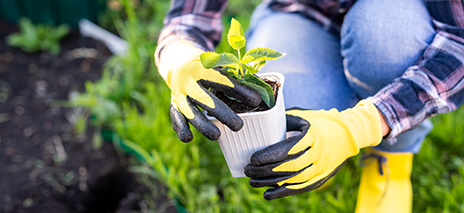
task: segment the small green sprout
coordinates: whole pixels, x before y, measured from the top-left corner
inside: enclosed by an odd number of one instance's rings
[[[207,69],[218,67],[222,67],[222,70],[242,83],[257,91],[261,96],[262,99],[270,109],[275,105],[275,99],[273,91],[269,84],[268,84],[254,74],[260,71],[265,64],[267,60],[274,60],[282,57],[286,54],[267,48],[258,47],[248,51],[242,56],[240,50],[246,46],[246,40],[244,35],[244,31],[240,23],[236,20],[232,18],[231,22],[231,26],[228,32],[227,37],[229,45],[234,49],[237,50],[237,56],[231,53],[223,53],[219,54],[215,52],[206,52],[201,54],[200,57],[202,65]]]
[[[22,18],[19,22],[20,32],[9,35],[6,39],[6,43],[11,46],[20,47],[24,51],[28,52],[45,51],[49,51],[53,55],[58,55],[61,50],[59,41],[70,32],[69,26],[63,24],[57,27],[48,26],[39,24],[40,25],[34,25],[30,20],[26,18]]]

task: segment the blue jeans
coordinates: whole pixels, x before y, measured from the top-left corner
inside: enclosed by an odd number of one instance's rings
[[[354,4],[345,17],[341,31],[341,35],[334,35],[326,31],[314,21],[296,13],[288,13],[276,12],[268,9],[266,3],[259,5],[253,13],[247,35],[247,49],[258,47],[266,47],[287,53],[286,57],[273,61],[268,61],[262,72],[280,72],[286,77],[284,89],[285,101],[286,108],[298,107],[308,109],[328,109],[335,108],[342,110],[354,106],[359,100],[373,95],[382,88],[404,73],[409,66],[414,65],[423,51],[431,42],[435,34],[430,16],[425,6],[421,0],[404,1],[400,0],[360,0]],[[433,127],[431,122],[427,120],[417,127],[397,136],[397,142],[393,144],[383,141],[375,148],[387,152],[411,152],[415,153],[419,151],[425,137]]]

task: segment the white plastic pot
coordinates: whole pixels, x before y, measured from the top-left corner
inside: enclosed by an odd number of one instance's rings
[[[243,128],[237,132],[232,131],[229,128],[213,117],[207,116],[221,131],[221,135],[218,141],[231,173],[233,177],[245,177],[244,171],[244,167],[249,164],[251,155],[255,152],[265,148],[281,140],[285,139],[286,131],[286,125],[285,110],[283,94],[284,77],[281,73],[268,73],[258,74],[262,78],[274,79],[282,84],[281,85],[278,91],[276,103],[274,107],[266,111],[243,113],[238,114],[244,122]]]

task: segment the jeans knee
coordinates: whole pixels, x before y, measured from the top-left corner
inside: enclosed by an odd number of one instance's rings
[[[435,33],[431,23],[431,18],[421,0],[408,1],[398,0],[385,1],[381,0],[361,0],[356,2],[347,14],[342,25],[341,38],[341,51],[344,58],[345,73],[350,84],[362,98],[373,94],[389,83],[395,78],[401,76],[409,66],[413,65],[419,58],[422,52],[432,40]]]

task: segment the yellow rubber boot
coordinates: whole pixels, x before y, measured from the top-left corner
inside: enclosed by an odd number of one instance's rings
[[[362,172],[361,181],[358,193],[358,198],[356,208],[356,213],[408,213],[412,212],[412,187],[410,178],[412,167],[413,153],[388,153],[371,149],[364,154],[364,156],[368,156],[364,161],[365,166]],[[380,168],[379,164],[383,165]]]

